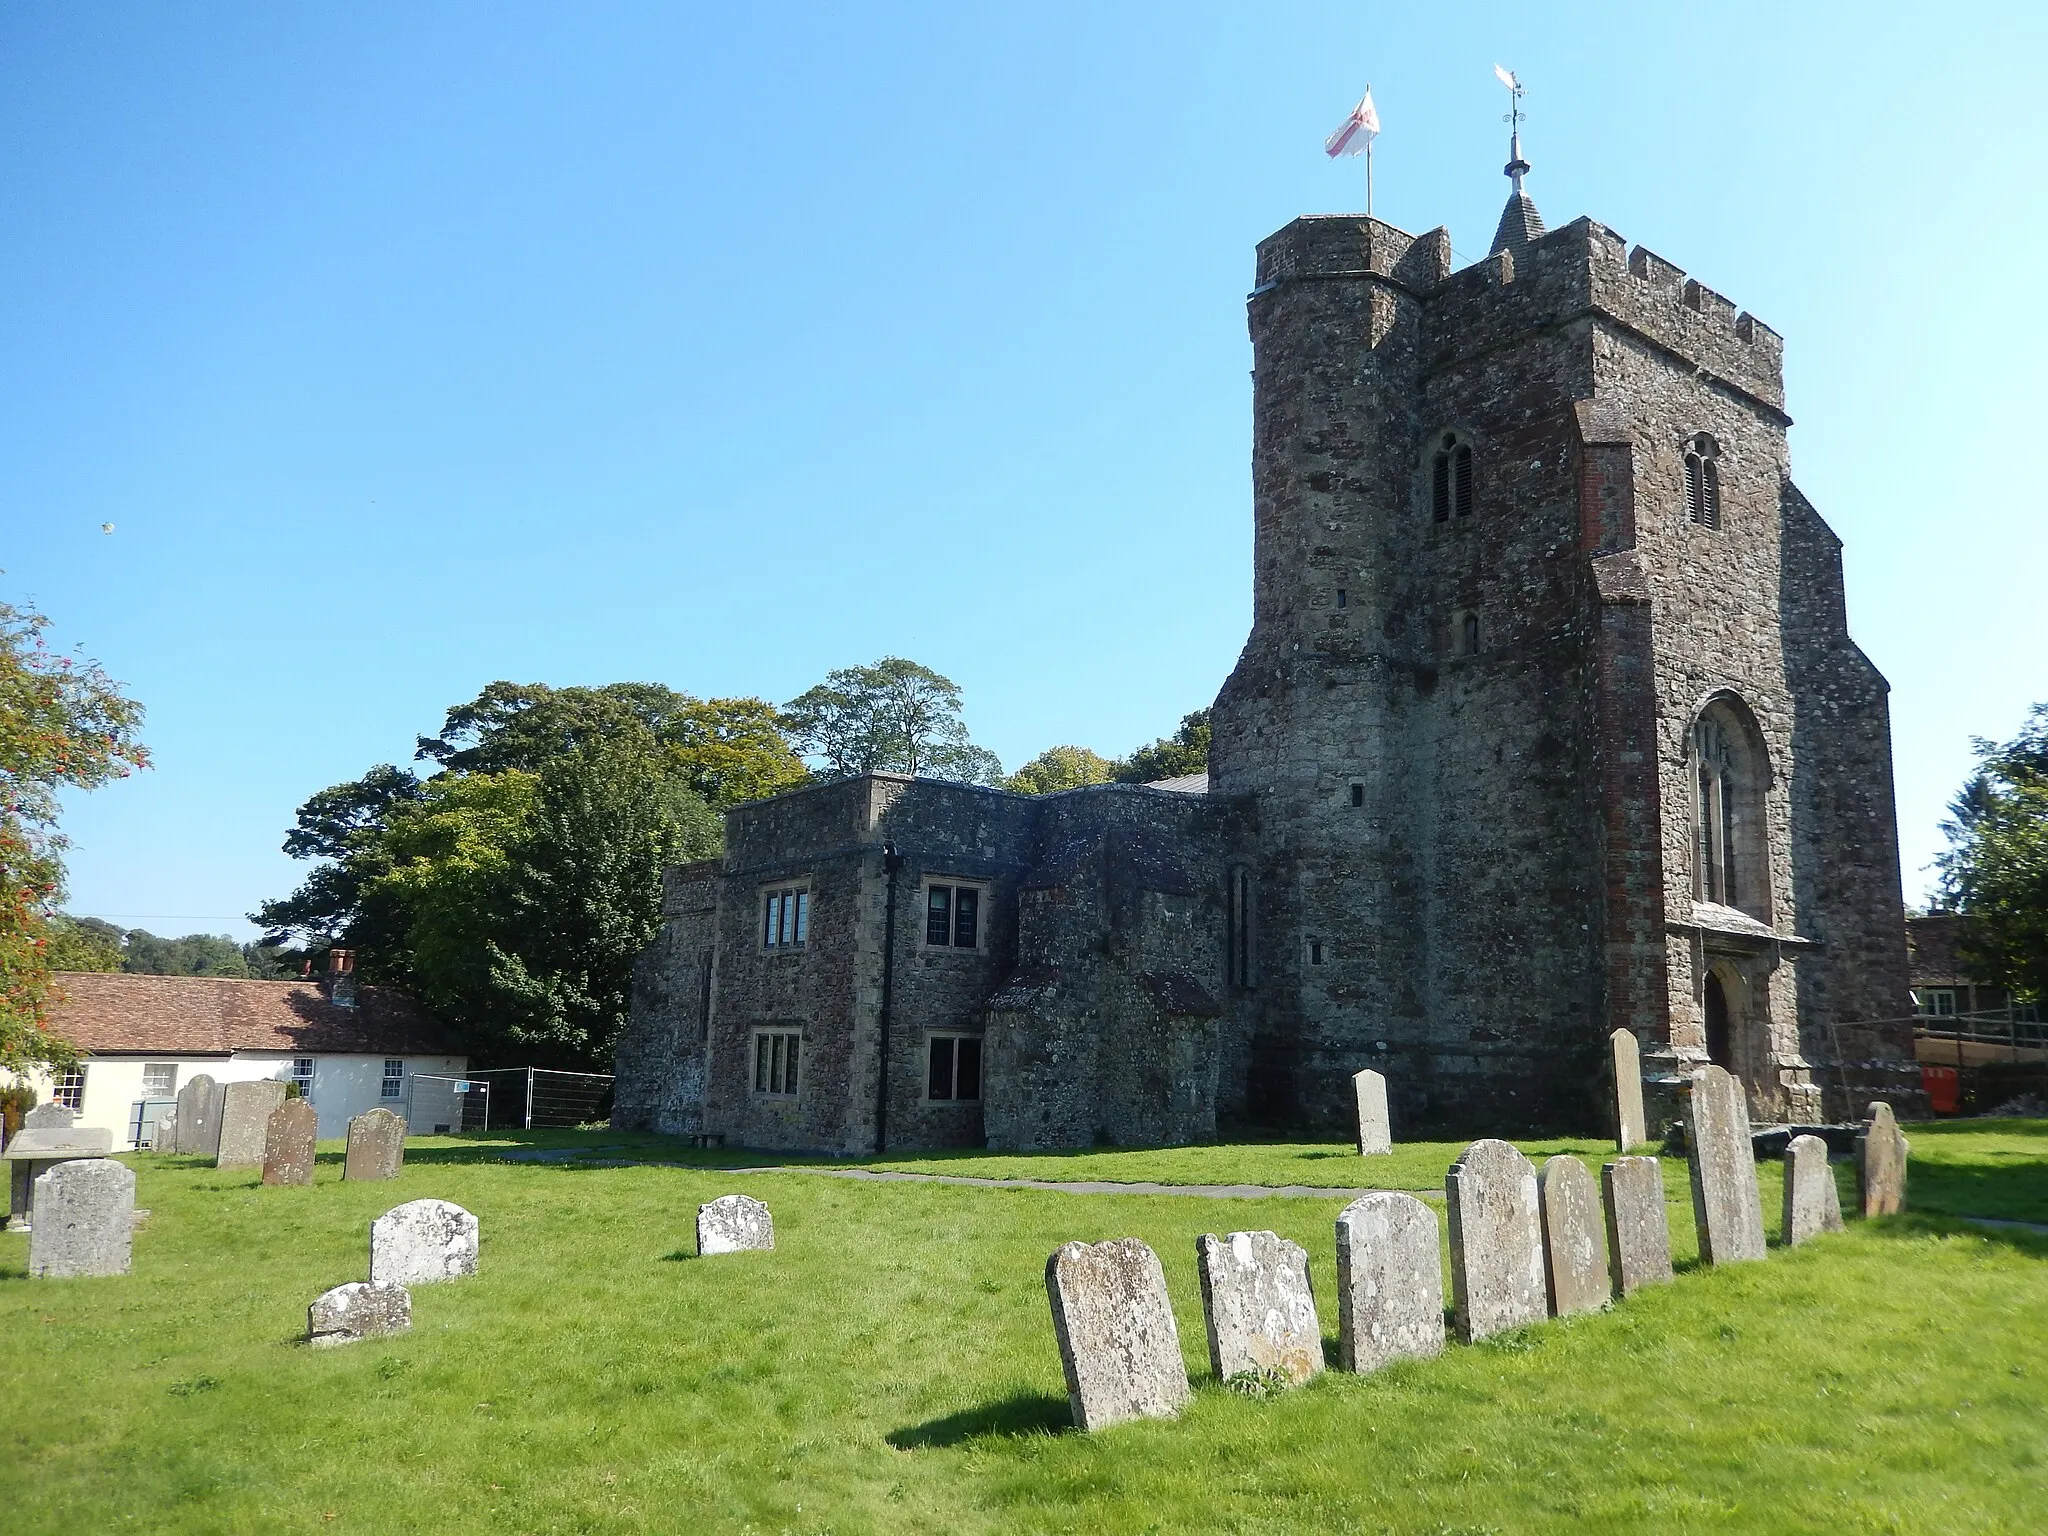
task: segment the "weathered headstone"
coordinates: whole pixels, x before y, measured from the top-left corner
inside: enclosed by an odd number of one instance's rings
[[[771,1250],[775,1247],[772,1215],[765,1203],[744,1194],[730,1194],[699,1206],[697,1221],[698,1254],[704,1256],[754,1250]]]
[[[1858,1177],[1859,1201],[1865,1217],[1894,1214],[1905,1209],[1909,1143],[1899,1128],[1889,1103],[1874,1100],[1869,1106],[1865,1127],[1858,1137]]]
[[[29,1275],[40,1278],[69,1278],[123,1275],[130,1271],[134,1217],[135,1173],[124,1165],[107,1157],[61,1162],[36,1179],[29,1259]]]
[[[159,1112],[153,1126],[151,1149],[158,1153],[175,1151],[177,1137],[176,1124],[176,1104]]]
[[[267,1120],[266,1139],[262,1167],[262,1182],[266,1185],[312,1185],[313,1179],[318,1116],[313,1106],[303,1098],[289,1099],[271,1112]]]
[[[1361,1155],[1391,1154],[1392,1144],[1386,1082],[1383,1074],[1367,1069],[1353,1075],[1358,1149]]]
[[[1699,1069],[1691,1083],[1689,1111],[1691,1138],[1690,1176],[1700,1256],[1704,1263],[1714,1264],[1763,1259],[1767,1254],[1749,1118],[1741,1084],[1723,1068],[1709,1064]]]
[[[1310,1281],[1307,1251],[1269,1231],[1231,1233],[1223,1239],[1209,1233],[1197,1238],[1196,1247],[1211,1365],[1219,1381],[1246,1373],[1282,1373],[1295,1385],[1308,1380],[1323,1368],[1322,1338]]]
[[[381,1285],[409,1285],[435,1282],[475,1274],[478,1260],[479,1227],[476,1217],[458,1205],[437,1199],[421,1199],[402,1204],[376,1219],[371,1227],[370,1283]]]
[[[1613,1296],[1603,1248],[1601,1202],[1591,1174],[1577,1158],[1560,1154],[1547,1160],[1538,1179],[1549,1306],[1555,1316],[1600,1310]]]
[[[1613,1084],[1615,1096],[1618,1151],[1625,1152],[1647,1140],[1639,1045],[1634,1033],[1624,1028],[1614,1030],[1610,1037]]]
[[[1845,1229],[1833,1171],[1830,1167],[1826,1142],[1816,1135],[1802,1135],[1792,1138],[1784,1155],[1783,1242],[1792,1247],[1824,1232],[1837,1232]]]
[[[368,1337],[395,1334],[411,1329],[411,1304],[409,1292],[404,1285],[351,1282],[325,1292],[308,1307],[308,1342],[315,1347],[330,1347],[354,1343]]]
[[[1397,1359],[1430,1357],[1441,1353],[1445,1340],[1439,1224],[1433,1209],[1411,1194],[1376,1190],[1347,1204],[1336,1220],[1340,1362],[1345,1371],[1371,1372]]]
[[[22,1130],[69,1130],[74,1127],[77,1117],[76,1112],[62,1103],[53,1100],[39,1104],[27,1111],[22,1122]]]
[[[24,1125],[8,1143],[3,1156],[10,1170],[10,1198],[7,1225],[18,1229],[30,1225],[34,1196],[34,1181],[58,1163],[85,1158],[105,1158],[113,1150],[112,1132],[104,1127],[80,1127],[51,1116],[51,1123],[34,1126]]]
[[[1615,1295],[1625,1297],[1643,1285],[1669,1281],[1674,1277],[1661,1166],[1657,1157],[1629,1156],[1604,1164],[1602,1176],[1611,1281]]]
[[[218,1083],[208,1074],[200,1073],[187,1080],[178,1092],[176,1122],[178,1129],[178,1139],[173,1150],[180,1155],[214,1156],[218,1153],[221,1115],[226,1085]]]
[[[403,1165],[406,1122],[400,1115],[378,1106],[355,1117],[349,1121],[343,1177],[345,1181],[390,1179],[397,1177]]]
[[[1446,1176],[1455,1319],[1460,1337],[1467,1342],[1544,1319],[1547,1313],[1537,1176],[1533,1164],[1508,1142],[1489,1138],[1469,1144]]]
[[[219,1168],[260,1167],[263,1161],[270,1113],[285,1101],[286,1085],[277,1079],[233,1081],[225,1085],[215,1165]]]
[[[1155,1253],[1140,1240],[1126,1238],[1093,1243],[1067,1242],[1046,1261],[1046,1284],[1074,1422],[1081,1430],[1095,1430],[1134,1418],[1175,1416],[1191,1396],[1163,1270]]]

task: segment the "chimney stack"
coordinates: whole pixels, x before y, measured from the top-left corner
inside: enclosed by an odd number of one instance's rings
[[[352,949],[335,947],[330,949],[328,957],[328,987],[330,999],[335,1006],[351,1008],[356,1005],[356,982],[354,974],[354,953]]]

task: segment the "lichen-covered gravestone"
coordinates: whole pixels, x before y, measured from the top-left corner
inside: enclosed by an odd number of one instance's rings
[[[1859,1200],[1865,1217],[1895,1214],[1905,1209],[1909,1143],[1899,1128],[1890,1104],[1874,1100],[1869,1106],[1866,1124],[1858,1139]]]
[[[1197,1238],[1196,1248],[1211,1363],[1217,1378],[1224,1381],[1249,1372],[1262,1377],[1278,1372],[1297,1385],[1313,1377],[1323,1366],[1322,1341],[1305,1249],[1269,1231],[1233,1232],[1223,1239],[1209,1233]]]
[[[1628,1029],[1616,1029],[1610,1036],[1612,1070],[1614,1082],[1618,1151],[1625,1152],[1647,1140],[1639,1048],[1637,1038]]]
[[[411,1301],[405,1285],[354,1282],[326,1291],[309,1306],[307,1342],[316,1347],[331,1347],[357,1342],[365,1338],[408,1331],[411,1326]]]
[[[370,1283],[382,1285],[409,1285],[436,1282],[474,1274],[477,1268],[479,1233],[477,1218],[457,1204],[436,1199],[422,1199],[400,1205],[376,1219],[371,1228]]]
[[[355,1117],[349,1122],[343,1176],[345,1181],[387,1180],[397,1177],[403,1165],[407,1121],[393,1111],[378,1106]]]
[[[1783,1240],[1787,1246],[1796,1246],[1821,1233],[1843,1231],[1844,1224],[1839,1197],[1825,1141],[1814,1135],[1800,1135],[1791,1140],[1784,1155]]]
[[[1764,1259],[1766,1248],[1750,1123],[1741,1085],[1725,1069],[1711,1064],[1699,1069],[1691,1084],[1689,1114],[1692,1146],[1689,1168],[1701,1260],[1711,1264]]]
[[[1398,1359],[1439,1355],[1445,1343],[1439,1225],[1434,1210],[1412,1195],[1376,1190],[1347,1204],[1336,1220],[1340,1362],[1345,1371],[1370,1372]]]
[[[161,1111],[153,1123],[152,1150],[162,1153],[175,1151],[177,1140],[176,1120],[177,1114],[175,1101],[171,1106]]]
[[[22,1130],[71,1130],[76,1122],[77,1114],[69,1107],[55,1100],[35,1106],[27,1111],[22,1122]]]
[[[266,1185],[311,1185],[313,1180],[315,1145],[317,1133],[317,1111],[304,1098],[290,1099],[272,1111],[268,1116],[261,1182]]]
[[[112,1132],[105,1127],[83,1127],[73,1124],[68,1110],[56,1105],[62,1116],[45,1116],[44,1123],[31,1125],[25,1121],[1,1154],[10,1170],[10,1199],[7,1224],[18,1229],[32,1220],[35,1180],[59,1163],[84,1158],[101,1158],[112,1152]]]
[[[282,1081],[268,1079],[232,1082],[225,1085],[215,1166],[219,1168],[260,1167],[263,1161],[270,1113],[285,1101],[286,1086]]]
[[[1383,1074],[1367,1069],[1353,1075],[1358,1149],[1361,1155],[1391,1154],[1392,1145],[1386,1081]]]
[[[1605,1163],[1602,1176],[1611,1281],[1615,1294],[1625,1297],[1643,1285],[1673,1280],[1669,1232],[1661,1166],[1656,1157],[1632,1156]]]
[[[1508,1142],[1489,1138],[1471,1143],[1451,1167],[1446,1178],[1455,1317],[1460,1338],[1470,1343],[1496,1333],[1545,1319],[1547,1310],[1537,1176],[1533,1164]]]
[[[1598,1310],[1611,1299],[1612,1291],[1603,1249],[1600,1201],[1592,1176],[1577,1158],[1560,1154],[1547,1160],[1538,1178],[1549,1307],[1557,1317]]]
[[[74,1278],[124,1275],[130,1270],[134,1221],[135,1173],[113,1159],[96,1158],[59,1163],[37,1178],[34,1195],[34,1217],[30,1240],[29,1273],[36,1278]]]
[[[1046,1284],[1075,1426],[1087,1432],[1135,1418],[1175,1416],[1189,1399],[1190,1391],[1162,1268],[1156,1254],[1140,1240],[1126,1238],[1093,1243],[1068,1242],[1048,1257]]]
[[[177,1141],[173,1150],[180,1155],[215,1156],[218,1151],[225,1086],[218,1083],[208,1074],[200,1073],[187,1080],[177,1093]]]
[[[730,1194],[699,1206],[697,1221],[698,1254],[704,1256],[758,1250],[772,1250],[775,1245],[772,1215],[765,1203],[744,1194]]]

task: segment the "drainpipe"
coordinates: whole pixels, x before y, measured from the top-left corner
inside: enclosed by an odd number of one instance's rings
[[[878,1017],[878,1078],[876,1112],[875,1153],[879,1156],[885,1151],[888,1098],[889,1038],[893,992],[893,962],[897,899],[897,877],[906,862],[891,842],[883,844],[883,865],[886,877],[884,949],[882,960],[881,996]]]

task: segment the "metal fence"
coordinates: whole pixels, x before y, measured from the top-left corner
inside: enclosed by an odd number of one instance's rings
[[[491,1085],[487,1127],[492,1128],[571,1128],[608,1118],[613,1078],[612,1074],[582,1073],[533,1068],[507,1068],[472,1074],[473,1079],[488,1080]]]
[[[409,1134],[444,1134],[488,1128],[490,1084],[480,1078],[465,1079],[416,1073],[407,1077],[404,1114]]]
[[[137,1100],[131,1104],[128,1123],[128,1142],[138,1150],[155,1147],[157,1123],[163,1115],[174,1108],[177,1101],[173,1098]]]

